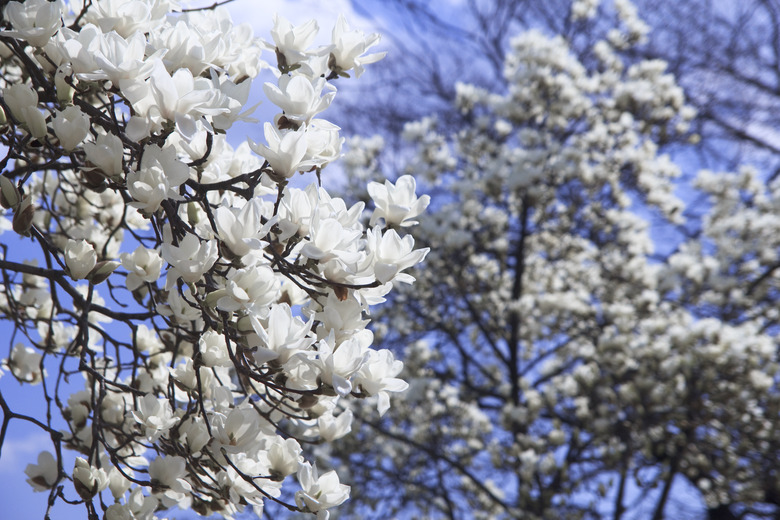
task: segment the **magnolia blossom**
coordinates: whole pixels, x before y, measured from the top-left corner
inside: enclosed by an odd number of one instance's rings
[[[217,245],[215,241],[209,240],[201,242],[196,235],[188,234],[180,241],[178,246],[167,243],[163,243],[161,254],[162,258],[172,266],[167,275],[166,289],[172,287],[179,277],[186,283],[194,283],[200,280],[204,273],[210,269],[217,259]]]
[[[248,142],[253,151],[267,160],[277,177],[281,179],[288,178],[298,171],[306,170],[316,166],[312,160],[304,160],[307,150],[307,130],[305,124],[296,130],[279,130],[270,123],[265,123],[264,132],[268,145],[256,143],[249,138]]]
[[[83,145],[84,151],[89,162],[99,169],[105,175],[110,178],[115,178],[121,176],[123,172],[123,157],[124,149],[120,138],[112,134],[99,134],[94,142],[88,142]]]
[[[65,251],[64,259],[70,275],[74,280],[85,279],[96,265],[97,261],[97,255],[92,244],[84,240],[77,241],[69,238]]]
[[[38,95],[36,91],[26,84],[19,83],[15,83],[10,86],[2,89],[2,93],[6,103],[12,114],[16,119],[25,124],[32,135],[37,138],[43,138],[46,134],[46,126],[44,116],[38,108]]]
[[[335,471],[330,471],[319,477],[316,467],[304,462],[300,467],[297,474],[302,490],[297,492],[295,498],[298,505],[312,512],[318,512],[343,503],[349,496],[350,490],[349,486],[341,484]],[[327,513],[324,518],[328,518]]]
[[[289,304],[273,304],[267,317],[263,322],[252,316],[251,323],[252,328],[256,334],[256,338],[250,338],[257,349],[254,356],[258,363],[264,363],[268,361],[275,360],[284,365],[292,356],[299,352],[304,351],[316,341],[310,335],[312,321],[305,322],[298,317],[293,315]]]
[[[133,291],[145,283],[154,283],[160,276],[162,265],[162,259],[157,251],[148,249],[142,246],[138,246],[133,253],[122,253],[120,257],[122,265],[128,272],[126,283],[127,289]]]
[[[108,79],[115,86],[125,88],[128,82],[135,82],[143,80],[150,76],[155,65],[155,59],[162,54],[161,50],[149,57],[145,57],[145,45],[146,39],[142,33],[135,33],[128,38],[124,38],[115,32],[109,32],[99,37],[100,47],[94,58],[96,64],[99,68],[99,72],[93,73],[83,73],[79,76],[87,80]]]
[[[52,1],[44,0],[27,0],[23,2],[9,2],[3,10],[4,18],[11,23],[13,30],[0,32],[1,35],[25,40],[34,47],[44,47],[50,39],[62,26],[61,18],[64,6],[61,0]]]
[[[427,194],[418,198],[415,193],[416,189],[415,178],[407,174],[398,178],[395,185],[388,180],[383,184],[372,182],[368,184],[367,189],[375,204],[375,208],[369,224],[374,225],[378,219],[383,218],[388,225],[405,227],[417,224],[416,220],[409,220],[421,215],[430,202],[430,198]]]
[[[396,360],[390,351],[384,350],[381,351],[369,351],[369,358],[363,365],[353,381],[354,386],[370,395],[378,395],[378,411],[381,416],[390,408],[388,392],[402,392],[408,388],[408,383],[396,377],[403,368],[403,362]]]
[[[79,145],[87,136],[89,132],[90,124],[89,118],[76,106],[72,105],[56,113],[52,120],[52,127],[63,148],[67,151],[71,151]]]
[[[62,440],[25,470],[34,490],[52,490],[60,481],[74,483],[76,498],[53,492],[52,501],[80,502],[111,520],[150,520],[166,508],[192,509],[193,513],[233,518],[251,507],[258,516],[271,498],[293,511],[316,512],[320,519],[349,496],[333,471],[320,476],[311,468],[312,447],[345,437],[353,425],[348,402],[393,388],[391,383],[370,381],[365,373],[373,337],[366,316],[393,284],[377,287],[373,273],[375,257],[363,217],[364,203],[350,204],[328,192],[317,174],[342,155],[340,128],[322,117],[338,93],[331,81],[349,67],[360,70],[361,39],[347,33],[342,19],[333,45],[310,48],[318,27],[315,21],[296,27],[279,17],[272,32],[276,82],[265,84],[266,96],[284,112],[263,123],[266,144],[229,145],[237,121],[253,122],[252,80],[267,64],[260,59],[262,45],[248,24],[234,24],[227,9],[183,10],[175,0],[98,0],[73,4],[34,0],[8,3],[4,10],[6,44],[0,46],[3,107],[0,124],[12,163],[0,180],[0,198],[9,218],[0,217],[0,229],[32,237],[47,261],[45,268],[17,257],[20,248],[5,247],[0,312],[31,345],[15,344],[1,366],[23,385],[41,384],[46,398],[45,416],[8,404],[10,420],[27,419],[33,426],[64,425]],[[310,173],[306,191],[286,185],[294,173]],[[48,382],[44,364],[57,367],[59,376]],[[80,454],[71,470],[66,463],[71,453]]]
[[[278,219],[274,218],[263,224],[262,219],[262,203],[260,199],[256,198],[249,201],[240,209],[223,205],[215,210],[214,215],[220,237],[234,255],[243,257],[251,252],[262,249],[267,243],[262,240]]]
[[[376,278],[381,283],[385,283],[394,279],[401,281],[410,282],[411,280],[399,272],[420,262],[424,259],[429,249],[414,250],[414,238],[409,235],[403,237],[399,236],[395,230],[391,229],[383,232],[375,227],[373,230],[368,230],[368,249],[372,256]]]
[[[310,46],[318,31],[319,27],[315,20],[310,20],[304,24],[297,27],[293,26],[288,20],[278,14],[274,16],[274,24],[271,33],[275,46],[284,57],[287,66],[291,66],[299,62],[305,58],[305,50]]]
[[[290,76],[284,75],[279,78],[279,87],[270,83],[265,83],[263,88],[270,101],[282,109],[287,119],[301,123],[309,123],[314,116],[327,108],[335,97],[335,88],[329,85],[323,77],[313,82],[303,76]],[[332,91],[322,96],[321,92],[327,87]]]
[[[281,479],[289,475],[296,473],[301,465],[301,448],[298,442],[294,439],[281,439],[277,437],[268,449],[268,458],[273,477]]]
[[[99,0],[87,11],[86,18],[89,22],[98,24],[105,33],[113,31],[124,37],[128,37],[134,34],[150,32],[162,23],[166,14],[177,2],[168,0]]]
[[[154,213],[166,199],[180,199],[176,189],[189,178],[189,167],[176,158],[176,150],[172,147],[162,148],[153,145],[146,147],[138,170],[134,170],[128,173],[127,178],[128,191],[135,200],[132,204],[143,212],[149,214]]]
[[[175,417],[168,401],[163,398],[157,398],[152,394],[146,394],[143,398],[139,400],[137,409],[129,413],[145,430],[145,435],[149,438],[153,440],[157,438],[177,423],[178,419]]]
[[[344,17],[340,14],[332,33],[332,41],[333,47],[331,54],[332,66],[339,72],[354,69],[356,78],[364,72],[364,65],[374,63],[380,60],[385,56],[386,52],[364,55],[367,50],[375,45],[380,40],[380,35],[375,33],[367,37],[360,31],[349,31],[349,27]]]
[[[191,498],[188,493],[193,489],[191,485],[185,478],[186,467],[184,458],[177,456],[170,457],[158,457],[151,461],[149,465],[149,476],[162,487],[160,499],[163,505],[167,507],[178,506],[183,508],[187,508],[191,502]]]
[[[266,265],[262,265],[249,269],[234,270],[228,275],[225,285],[224,295],[217,302],[217,307],[222,310],[232,312],[241,309],[253,309],[261,313],[262,308],[269,305],[276,300],[279,294],[279,283],[272,268]]]
[[[347,410],[336,417],[332,415],[325,415],[318,418],[317,423],[319,434],[323,439],[329,442],[343,437],[351,432],[352,426],[353,414],[351,410]]]
[[[37,464],[28,464],[25,470],[25,474],[29,477],[27,481],[33,488],[36,492],[49,490],[56,484],[59,474],[57,463],[53,455],[47,451],[43,451],[38,455]]]
[[[107,474],[103,469],[92,466],[85,459],[78,457],[75,462],[73,473],[74,484],[78,493],[83,499],[88,500],[95,496],[99,492],[107,488],[109,483]]]

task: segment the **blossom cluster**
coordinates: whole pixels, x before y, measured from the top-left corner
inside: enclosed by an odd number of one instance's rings
[[[389,407],[389,394],[407,388],[398,377],[403,365],[389,351],[372,349],[373,334],[366,328],[372,308],[397,284],[415,280],[406,271],[427,256],[405,232],[429,205],[427,196],[417,197],[412,177],[370,186],[374,210],[333,197],[321,184],[321,170],[341,156],[340,128],[320,116],[335,100],[335,80],[361,74],[384,53],[365,54],[380,38],[350,29],[340,17],[328,45],[311,47],[319,28],[315,20],[296,26],[277,16],[268,42],[255,38],[248,24],[235,25],[225,8],[183,9],[176,0],[95,0],[91,2],[32,0],[6,3],[0,35],[2,143],[11,151],[2,162],[0,198],[6,211],[1,228],[32,238],[41,249],[40,261],[18,261],[4,245],[0,264],[6,283],[0,299],[3,319],[14,320],[17,340],[2,367],[21,384],[44,384],[48,402],[57,404],[62,416],[33,419],[52,436],[54,454],[46,450],[26,470],[31,486],[57,499],[84,504],[91,518],[150,520],[160,511],[176,507],[229,518],[251,505],[259,515],[268,500],[323,518],[350,495],[335,472],[318,473],[301,444],[331,442],[349,433],[353,416],[345,402],[369,397],[382,415]],[[235,122],[253,122],[249,97],[252,80],[262,73],[273,79],[262,86],[267,99],[281,111],[262,126],[265,142],[246,141],[235,147],[225,138]],[[83,388],[67,396],[65,383],[75,372],[83,375]],[[312,178],[306,188],[293,187],[289,181],[298,171]],[[79,454],[73,467],[66,465],[65,448]]]

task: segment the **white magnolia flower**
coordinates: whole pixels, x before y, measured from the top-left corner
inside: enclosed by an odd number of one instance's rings
[[[331,414],[320,416],[317,420],[317,424],[319,432],[321,438],[327,442],[331,442],[344,436],[350,432],[353,419],[353,414],[351,410],[348,410],[335,417]]]
[[[124,495],[132,486],[133,482],[124,476],[120,470],[116,467],[112,467],[108,472],[108,478],[109,482],[108,487],[115,500],[121,499]],[[127,468],[123,468],[123,471],[130,476],[134,475],[133,469]],[[107,459],[106,466],[108,467],[111,463]]]
[[[309,123],[314,116],[328,108],[335,96],[335,88],[322,78],[312,81],[301,75],[283,75],[278,79],[279,86],[266,82],[263,89],[270,101],[282,109],[287,119],[301,123]],[[322,91],[326,88],[331,91],[323,96]]]
[[[70,152],[79,145],[85,139],[89,132],[90,126],[90,119],[76,105],[70,105],[62,111],[56,111],[52,121],[52,127],[64,150]]]
[[[367,240],[366,249],[372,257],[376,279],[381,283],[385,283],[394,279],[404,282],[410,283],[414,280],[411,276],[399,273],[404,269],[414,266],[423,260],[429,251],[429,248],[414,250],[414,238],[410,234],[401,238],[393,228],[383,232],[377,228],[367,230]]]
[[[337,258],[349,264],[357,261],[361,255],[355,251],[348,251],[362,233],[356,229],[346,228],[337,218],[319,218],[315,216],[311,223],[310,230],[310,239],[301,250],[301,255],[324,262]]]
[[[162,259],[157,251],[143,246],[138,246],[133,253],[122,253],[120,257],[122,265],[128,272],[126,283],[127,289],[133,291],[145,283],[154,283],[160,276],[162,265]]]
[[[124,148],[121,139],[117,136],[113,134],[99,134],[95,142],[84,143],[83,147],[87,160],[100,170],[109,178],[116,178],[121,176],[123,172],[123,158]]]
[[[291,66],[301,61],[306,57],[305,52],[307,48],[311,45],[319,30],[317,22],[313,19],[295,28],[288,20],[277,14],[274,18],[274,26],[271,31],[271,34],[277,50],[284,56],[288,66]]]
[[[367,360],[353,379],[353,385],[369,395],[378,395],[378,411],[381,416],[390,408],[388,392],[401,392],[407,389],[409,385],[404,381],[396,377],[403,369],[403,363],[399,360],[395,360],[393,354],[388,350],[377,351],[369,350],[369,355]]]
[[[166,290],[170,289],[179,278],[190,284],[198,282],[202,277],[216,262],[218,255],[217,241],[213,240],[202,241],[196,236],[188,233],[176,246],[168,242],[163,243],[161,250],[161,257],[172,266],[169,270],[166,283]]]
[[[106,33],[114,31],[123,37],[129,37],[135,34],[142,34],[151,32],[164,22],[164,18],[172,9],[178,5],[178,1],[164,0],[98,0],[92,2],[84,18],[89,22],[97,24]]]
[[[257,337],[249,339],[253,347],[257,347],[254,357],[257,363],[261,365],[271,360],[276,360],[282,364],[286,363],[295,353],[306,350],[314,343],[315,339],[310,336],[312,320],[305,322],[293,314],[288,304],[284,303],[273,305],[266,320],[262,323],[257,317],[250,316],[252,325]]]
[[[42,47],[46,45],[54,34],[63,26],[61,18],[64,10],[64,6],[61,0],[52,1],[44,0],[27,0],[23,2],[9,2],[3,12],[5,19],[11,23],[13,30],[0,32],[2,35],[25,40],[34,47]]]
[[[282,178],[289,178],[297,172],[310,169],[316,165],[313,161],[304,161],[307,150],[307,134],[305,124],[296,130],[279,130],[273,125],[267,122],[264,126],[264,134],[268,144],[267,146],[260,143],[256,143],[249,138],[248,143],[253,151],[267,160],[277,177]]]
[[[296,492],[295,499],[298,506],[312,512],[318,512],[341,504],[349,498],[350,487],[340,483],[338,476],[335,471],[330,471],[318,477],[316,466],[312,467],[309,463],[302,463],[296,475],[303,490]]]
[[[176,150],[172,145],[163,149],[155,145],[150,145],[145,148],[139,169],[129,172],[127,176],[127,183],[128,191],[135,201],[130,204],[149,215],[157,211],[164,200],[171,199],[177,200],[181,198],[178,192],[178,187],[189,179],[189,167],[176,158]]]
[[[263,211],[263,201],[259,198],[254,198],[239,208],[223,205],[215,210],[214,215],[218,233],[220,238],[233,254],[239,257],[243,257],[253,251],[259,251],[268,244],[261,239],[266,236],[278,219],[273,218],[264,224],[262,223]]]
[[[96,26],[92,24],[86,24],[77,32],[64,27],[56,34],[44,48],[47,57],[57,66],[67,64],[75,75],[80,78],[82,74],[94,73],[100,69],[94,60],[99,52],[103,38],[103,32]]]
[[[199,340],[199,349],[204,366],[209,367],[221,366],[226,367],[232,367],[232,364],[224,336],[212,330],[210,330],[203,333]]]
[[[80,496],[85,500],[89,500],[108,487],[109,482],[107,474],[102,468],[98,468],[91,465],[85,459],[78,457],[75,461],[74,469],[72,474],[75,487]]]
[[[320,341],[317,345],[318,359],[321,372],[320,376],[323,382],[333,387],[340,396],[347,396],[352,390],[352,385],[349,378],[358,371],[367,358],[367,346],[362,344],[359,337],[353,337],[336,345],[334,336],[332,332],[329,337]]]
[[[340,14],[332,33],[332,48],[331,52],[332,66],[339,72],[354,69],[356,78],[363,73],[365,65],[377,62],[385,56],[386,52],[370,54],[364,56],[365,52],[379,41],[380,35],[376,32],[366,37],[362,31],[350,31],[345,18]]]
[[[37,109],[38,99],[38,93],[31,87],[23,83],[14,83],[2,89],[2,94],[6,105],[10,110],[12,115],[21,122],[25,122],[25,110],[31,107]],[[14,4],[21,5],[15,2]]]
[[[138,400],[137,409],[130,412],[130,416],[138,423],[144,427],[144,432],[147,438],[154,441],[176,424],[178,420],[175,416],[168,400],[164,398],[158,398],[151,394],[147,394]]]
[[[225,295],[217,300],[217,306],[221,311],[234,312],[242,309],[247,310],[252,309],[254,313],[264,314],[263,308],[268,306],[278,298],[280,290],[280,284],[272,268],[266,265],[261,265],[248,269],[232,270],[225,283]]]
[[[318,168],[322,168],[329,163],[338,159],[341,155],[341,149],[345,139],[340,136],[339,127],[327,121],[320,119],[313,119],[308,128],[307,143],[307,147],[305,159],[314,163]]]
[[[269,428],[270,424],[261,422],[261,417],[254,408],[248,405],[231,408],[226,414],[216,413],[210,418],[214,442],[222,445],[215,451],[219,452],[223,448],[229,453],[253,452],[258,450],[264,433],[272,433],[273,429]]]
[[[34,137],[39,139],[45,136],[47,132],[46,127],[45,118],[42,112],[38,108],[38,94],[33,88],[23,83],[15,83],[10,86],[2,89],[2,95],[7,106],[10,110],[12,115],[21,123],[25,124],[27,128]]]
[[[19,381],[35,385],[41,382],[46,373],[41,367],[42,356],[34,349],[30,347],[26,347],[20,343],[17,343],[12,350],[10,356],[4,364]]]
[[[423,213],[431,201],[427,194],[418,198],[415,193],[416,183],[415,178],[409,175],[403,175],[393,184],[388,180],[383,184],[372,182],[368,184],[367,189],[376,206],[371,218],[369,225],[373,226],[379,218],[384,219],[387,225],[405,227],[419,223],[412,219]]]
[[[84,73],[80,75],[83,79],[92,80],[108,79],[115,86],[124,89],[127,82],[135,83],[144,80],[150,76],[158,58],[164,52],[160,50],[150,56],[146,56],[146,38],[143,33],[136,33],[126,39],[115,32],[108,32],[101,37],[99,50],[93,58],[100,71],[93,73]]]
[[[280,480],[287,476],[297,472],[301,463],[301,448],[298,442],[294,438],[283,439],[279,436],[275,437],[267,451],[271,470],[273,477]]]
[[[96,265],[97,261],[97,255],[92,244],[84,240],[77,240],[69,239],[65,249],[64,258],[69,274],[73,280],[78,280],[85,279]]]
[[[195,78],[189,69],[178,69],[172,76],[160,63],[152,73],[149,81],[150,93],[154,101],[155,110],[159,111],[161,117],[175,123],[178,131],[185,139],[190,140],[197,134],[198,128],[196,124],[204,116],[210,116],[230,112],[229,108],[218,104],[219,92],[214,89],[211,81],[205,78]],[[229,97],[223,101],[229,101]]]
[[[59,473],[56,460],[52,454],[47,451],[43,451],[38,455],[37,464],[28,464],[25,470],[25,474],[29,477],[27,481],[33,488],[35,492],[50,490],[57,481]]]
[[[172,507],[177,506],[183,509],[189,508],[192,500],[190,493],[193,490],[191,484],[184,478],[186,475],[186,462],[183,457],[175,456],[171,456],[165,457],[159,456],[150,462],[149,467],[149,475],[153,482],[159,483],[160,491],[158,491],[160,500],[165,507]]]

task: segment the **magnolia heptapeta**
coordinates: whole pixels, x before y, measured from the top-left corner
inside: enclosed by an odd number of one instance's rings
[[[51,499],[85,504],[90,518],[150,520],[163,509],[180,508],[230,517],[250,506],[260,515],[267,500],[323,518],[350,495],[334,471],[322,473],[303,454],[301,443],[328,443],[349,433],[353,416],[345,401],[372,397],[381,414],[389,408],[388,394],[407,388],[397,376],[403,367],[388,350],[373,350],[368,314],[398,282],[413,282],[406,270],[422,261],[428,250],[416,248],[406,229],[420,218],[430,199],[415,195],[413,179],[374,187],[374,215],[361,204],[350,206],[327,192],[322,170],[341,156],[340,128],[321,117],[337,96],[336,80],[360,75],[384,53],[366,54],[380,38],[350,29],[343,17],[337,21],[330,44],[312,47],[319,25],[313,20],[297,26],[277,16],[268,41],[256,38],[248,24],[234,24],[225,8],[187,9],[174,0],[27,1],[6,4],[0,29],[0,138],[5,148],[0,181],[3,287],[0,308],[14,337],[2,365],[3,377],[41,386],[54,413],[44,417],[29,416],[0,394],[4,420],[31,421],[50,434],[53,443],[25,471],[34,490],[49,492]],[[279,112],[271,121],[253,121],[249,87],[261,73],[271,78],[261,89]],[[238,122],[253,122],[260,142],[247,139],[237,147],[226,138]],[[289,183],[300,172],[309,182],[303,190]]]

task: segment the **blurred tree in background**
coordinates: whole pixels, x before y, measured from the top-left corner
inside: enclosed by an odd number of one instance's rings
[[[778,104],[779,6],[773,2],[687,2],[511,1],[440,3],[399,0],[357,5],[390,27],[394,47],[385,68],[368,87],[381,103],[349,111],[350,130],[366,137],[353,139],[347,162],[354,196],[368,200],[363,181],[378,174],[411,174],[432,198],[429,218],[412,230],[416,240],[432,249],[415,285],[383,306],[374,329],[379,343],[402,355],[410,388],[382,421],[359,407],[353,409],[361,428],[340,445],[319,449],[320,458],[346,471],[360,488],[341,510],[344,517],[459,518],[780,518],[778,350],[779,155],[774,120]],[[409,203],[396,193],[399,207]]]

